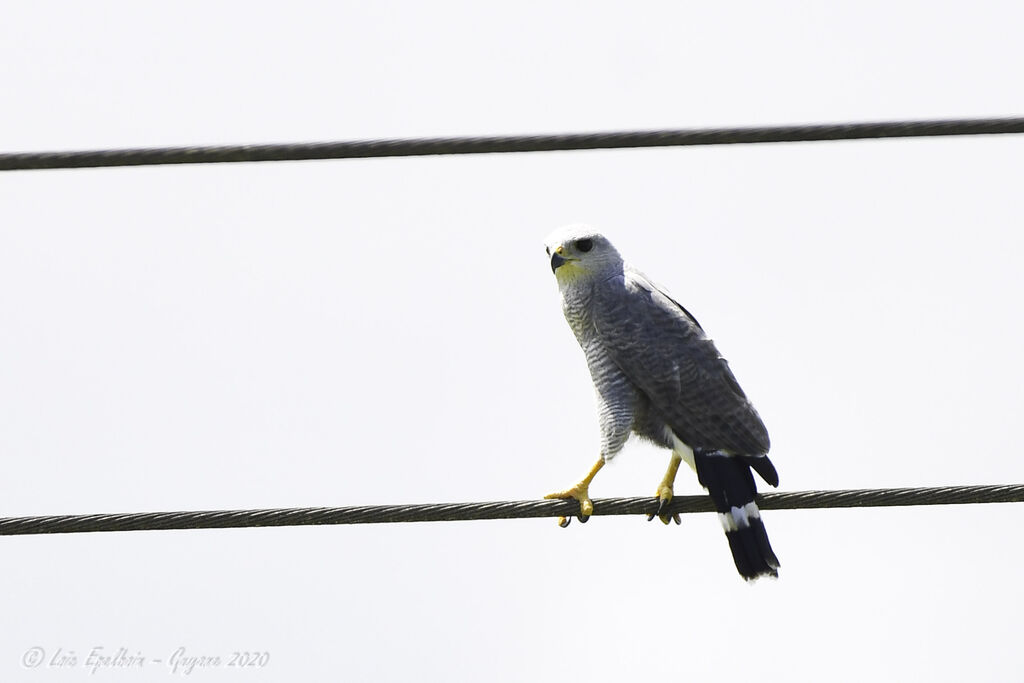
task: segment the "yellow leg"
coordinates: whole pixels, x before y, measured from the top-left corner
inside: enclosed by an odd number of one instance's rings
[[[673,517],[661,512],[672,501],[674,482],[682,457],[674,451],[665,475],[657,490],[656,495],[660,501],[658,518],[666,525],[674,518],[678,524],[679,522],[678,515]]]
[[[605,464],[602,456],[594,465],[582,480],[574,486],[566,490],[545,495],[544,499],[567,499],[572,498],[580,502],[580,515],[584,518],[589,517],[593,512],[593,504],[589,497],[589,485],[598,472]],[[567,526],[569,521],[566,517],[559,518],[559,525],[563,527]]]

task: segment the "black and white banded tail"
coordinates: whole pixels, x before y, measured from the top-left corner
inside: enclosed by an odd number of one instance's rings
[[[737,570],[747,581],[763,576],[778,576],[779,562],[772,549],[755,500],[756,490],[752,469],[773,486],[778,486],[778,474],[766,455],[756,456],[731,456],[718,451],[694,451],[695,467],[700,483],[708,490],[726,534]]]

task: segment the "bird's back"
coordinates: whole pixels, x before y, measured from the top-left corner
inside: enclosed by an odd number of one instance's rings
[[[594,332],[610,358],[646,397],[650,405],[681,440],[694,449],[722,450],[739,455],[756,455],[766,453],[770,446],[767,430],[756,411],[740,387],[727,363],[692,315],[639,272],[627,268],[621,276],[604,281],[594,291],[591,313]]]

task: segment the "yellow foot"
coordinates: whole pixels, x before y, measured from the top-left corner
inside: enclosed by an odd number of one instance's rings
[[[604,466],[604,460],[602,456],[592,467],[586,476],[574,486],[564,491],[546,495],[545,499],[574,499],[580,502],[580,513],[578,517],[581,523],[585,523],[593,512],[593,504],[589,497],[588,488],[597,472]],[[563,528],[569,525],[569,519],[565,517],[560,517],[559,524]]]
[[[580,513],[579,518],[581,523],[585,523],[593,512],[593,505],[588,493],[588,485],[582,482],[564,491],[548,494],[543,497],[546,499],[576,499],[580,504]],[[559,526],[564,527],[568,526],[570,519],[564,516],[559,518]]]
[[[659,502],[658,512],[648,515],[648,521],[651,521],[656,515],[665,525],[669,524],[670,520],[674,520],[678,526],[681,522],[678,512],[669,516],[667,509],[673,497],[673,486],[679,466],[682,461],[682,455],[673,451],[667,471],[655,494]]]
[[[678,525],[682,523],[678,513],[670,515],[665,511],[673,497],[673,488],[671,484],[666,484],[664,481],[657,489],[656,496],[659,501],[659,505],[657,513],[652,514],[647,517],[650,522],[656,515],[667,526],[672,520]]]

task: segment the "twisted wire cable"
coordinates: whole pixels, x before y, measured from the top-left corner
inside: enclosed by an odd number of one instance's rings
[[[0,518],[0,536],[65,533],[322,525],[486,520],[572,516],[578,514],[579,506],[575,500],[538,500],[532,501],[359,506],[223,511],[197,511],[44,516]],[[937,505],[1024,502],[1024,485],[1001,485],[787,492],[760,494],[757,503],[762,510]],[[657,512],[659,501],[653,497],[594,499],[594,515],[649,515]],[[708,496],[681,496],[673,499],[667,514],[679,514],[715,511]]]
[[[881,138],[981,135],[1024,133],[1024,117],[1000,118],[844,123],[750,127],[609,132],[543,135],[393,139],[332,142],[124,149],[84,151],[7,153],[0,155],[0,171],[179,164],[220,163],[440,155],[530,152],[733,144],[823,141]]]

